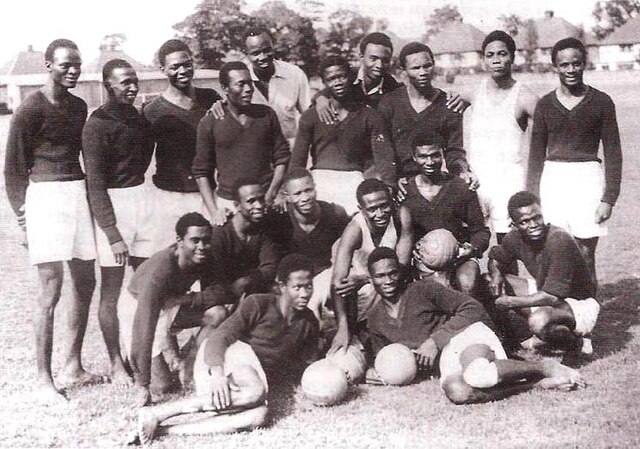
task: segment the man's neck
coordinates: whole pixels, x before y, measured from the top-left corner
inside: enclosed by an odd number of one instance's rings
[[[380,77],[373,77],[365,72],[363,72],[362,81],[363,81],[363,85],[365,89],[365,92],[368,92],[376,87],[382,82],[383,78],[382,76]]]
[[[429,102],[433,102],[437,96],[439,92],[439,90],[430,84],[426,87],[422,89],[418,89],[410,83],[407,84],[408,93],[409,97],[415,99],[424,100],[428,100]]]
[[[383,301],[386,313],[393,318],[398,318],[400,314],[401,303],[402,298],[400,294],[398,294],[393,298],[390,299],[384,298]]]
[[[421,174],[418,176],[419,183],[425,186],[433,186],[442,184],[443,176],[443,171],[438,171],[431,175]]]
[[[573,86],[567,86],[563,84],[560,84],[560,91],[562,95],[569,97],[581,97],[585,95],[588,89],[587,85],[583,83]]]
[[[50,77],[46,83],[41,90],[45,96],[52,103],[56,104],[62,101],[70,95],[67,88],[53,82],[53,81]]]
[[[263,82],[268,83],[270,80],[275,74],[275,63],[273,66],[267,69],[262,69],[256,68],[254,65],[253,70],[258,79]]]
[[[194,86],[190,83],[185,89],[180,89],[170,83],[165,90],[162,95],[169,100],[175,100],[179,101],[188,98],[195,100],[195,90]]]
[[[245,236],[249,232],[254,229],[259,225],[251,222],[247,219],[240,213],[236,213],[232,219],[232,224],[237,235],[241,237]]]
[[[490,90],[507,90],[511,88],[515,85],[516,81],[510,73],[503,76],[496,78],[491,77],[489,83],[487,84]]]
[[[278,308],[281,314],[287,323],[290,323],[292,319],[296,314],[297,312],[291,305],[291,300],[286,295],[282,294],[278,297],[277,304]]]
[[[227,107],[230,112],[235,116],[238,117],[246,113],[246,110],[247,106],[239,105],[232,102],[227,99]]]
[[[294,207],[293,211],[294,213],[294,217],[299,224],[304,225],[314,225],[318,223],[320,219],[321,210],[320,205],[316,202],[314,202],[312,209],[308,214],[303,214]]]

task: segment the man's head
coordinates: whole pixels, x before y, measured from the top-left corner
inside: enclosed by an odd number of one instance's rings
[[[266,212],[266,204],[264,188],[253,179],[242,179],[236,184],[235,193],[235,200],[237,208],[237,213],[246,220],[251,223],[259,223],[264,220]]]
[[[582,42],[576,38],[569,37],[561,40],[556,43],[552,49],[552,62],[555,70],[559,77],[561,84],[569,88],[583,85],[583,76],[587,61],[587,51]]]
[[[400,63],[406,74],[411,85],[419,91],[423,91],[430,88],[433,75],[435,60],[432,50],[427,45],[417,42],[411,42],[403,47],[400,53],[399,58]]]
[[[420,167],[424,175],[428,177],[440,174],[444,158],[443,154],[444,140],[440,134],[429,132],[423,132],[416,135],[412,142],[413,154],[413,159]]]
[[[202,215],[196,212],[192,212],[184,215],[178,220],[175,227],[178,250],[185,259],[192,264],[196,265],[205,262],[208,257],[211,246],[211,224]]]
[[[488,34],[485,38],[482,44],[482,53],[483,59],[486,69],[490,71],[493,78],[501,78],[511,75],[511,68],[515,58],[516,46],[515,42],[512,37],[502,30],[495,30]]]
[[[391,40],[386,34],[379,32],[374,32],[367,35],[361,40],[359,45],[361,57],[361,66],[365,77],[375,83],[379,82],[382,77],[388,72],[391,64],[391,60],[393,52],[393,46]]]
[[[318,73],[326,87],[330,90],[333,97],[339,99],[345,97],[348,93],[350,77],[350,66],[347,60],[340,56],[329,56],[322,60],[319,66]]]
[[[128,62],[122,59],[114,59],[107,62],[103,67],[102,74],[103,84],[108,94],[110,100],[118,104],[131,105],[135,102],[139,89],[139,81],[136,72]]]
[[[242,61],[231,61],[223,65],[219,72],[219,80],[229,102],[237,108],[242,108],[251,104],[251,100],[254,90],[253,84],[248,67]]]
[[[373,286],[376,292],[384,299],[391,302],[396,302],[399,297],[400,283],[400,266],[395,251],[389,248],[383,247],[378,247],[371,252],[368,258],[367,264],[370,277]]]
[[[245,33],[245,39],[244,39],[247,56],[255,71],[262,72],[272,72],[275,68],[274,64],[275,52],[273,46],[273,42],[271,37],[267,30],[263,28],[255,28],[251,27]]]
[[[294,167],[289,170],[283,179],[282,186],[287,198],[287,202],[301,215],[307,215],[312,213],[317,202],[316,197],[315,183],[309,171],[300,167]]]
[[[509,199],[508,206],[508,212],[514,226],[521,234],[525,240],[533,242],[544,240],[546,235],[547,227],[545,224],[540,203],[540,199],[533,193],[526,191],[520,191],[515,194]]]
[[[289,300],[292,308],[297,311],[303,310],[307,305],[313,293],[313,279],[314,269],[313,262],[309,257],[299,254],[291,254],[284,257],[278,265],[277,272],[277,283],[283,296]]]
[[[45,52],[45,66],[53,83],[65,89],[75,88],[81,72],[81,66],[82,62],[79,50],[77,46],[73,41],[66,39],[56,39],[49,44]]]
[[[378,179],[372,178],[363,181],[356,190],[356,195],[360,211],[369,225],[373,229],[384,229],[389,225],[393,211],[393,202],[391,194],[387,185]]]
[[[158,60],[161,70],[168,79],[171,85],[180,90],[184,90],[190,87],[194,74],[194,67],[192,53],[190,49],[186,43],[178,39],[170,39],[163,44],[158,51]]]

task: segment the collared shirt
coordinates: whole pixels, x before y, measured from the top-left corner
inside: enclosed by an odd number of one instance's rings
[[[383,85],[385,80],[385,76],[381,77],[380,82],[373,88],[368,91],[366,89],[364,79],[364,70],[362,66],[358,70],[357,76],[353,83],[355,85],[360,85],[364,94],[368,96],[375,94],[383,95]]]
[[[277,114],[285,138],[290,140],[296,137],[298,115],[303,113],[311,104],[309,88],[307,76],[298,66],[284,61],[274,60],[275,72],[269,81],[268,99],[256,88],[253,94],[252,103],[264,104],[270,106]],[[250,62],[247,62],[253,82],[259,81]]]

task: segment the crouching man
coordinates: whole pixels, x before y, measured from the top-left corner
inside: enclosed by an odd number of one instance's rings
[[[442,390],[455,405],[493,401],[517,392],[533,388],[548,388],[571,389],[584,384],[578,372],[551,359],[534,362],[509,360],[499,340],[490,327],[490,320],[480,303],[468,296],[445,287],[439,283],[427,279],[415,282],[405,287],[400,281],[400,267],[394,250],[382,247],[374,250],[368,258],[368,266],[372,284],[382,300],[376,304],[369,314],[367,321],[375,353],[390,343],[401,343],[413,350],[419,369],[433,370],[438,355]]]
[[[194,369],[195,395],[185,399],[169,402],[150,408],[141,408],[138,424],[138,436],[141,443],[148,444],[156,436],[163,434],[207,434],[228,433],[255,428],[264,424],[267,414],[267,404],[268,382],[291,378],[292,373],[301,374],[306,365],[318,356],[318,322],[307,306],[313,291],[313,264],[308,257],[296,254],[284,257],[278,266],[277,275],[278,294],[253,294],[241,301],[237,310],[218,328],[212,331],[199,348]],[[182,424],[159,426],[172,416],[193,413],[193,420]]]

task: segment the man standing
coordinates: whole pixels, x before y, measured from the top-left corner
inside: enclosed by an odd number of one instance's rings
[[[226,113],[221,119],[209,114],[200,121],[197,132],[196,156],[193,161],[192,172],[199,188],[204,203],[215,224],[223,224],[228,214],[234,212],[235,189],[240,179],[252,179],[258,184],[264,187],[265,199],[269,207],[273,205],[290,158],[289,146],[283,135],[275,112],[267,106],[250,102],[255,88],[247,67],[243,62],[235,61],[224,64],[219,73],[220,81],[227,97]],[[216,171],[217,188],[214,193],[212,180]]]
[[[60,384],[93,382],[100,379],[82,369],[81,350],[87,322],[90,303],[95,285],[94,269],[95,243],[83,172],[79,160],[82,147],[82,129],[87,116],[87,106],[83,100],[71,94],[68,90],[75,87],[81,72],[81,57],[75,42],[59,38],[50,43],[45,52],[45,66],[48,72],[48,78],[43,88],[28,96],[14,114],[7,143],[5,166],[6,191],[11,205],[19,220],[25,219],[30,262],[37,267],[41,287],[35,317],[38,397],[48,401],[61,401],[64,397],[54,384],[51,371],[54,311],[59,300],[63,281],[63,262],[67,261],[72,281],[72,292],[67,324],[69,341],[65,345],[68,351],[62,374],[57,377]]]
[[[156,161],[156,172],[153,177],[155,204],[154,212],[155,250],[162,249],[174,242],[173,227],[179,218],[186,213],[191,211],[206,212],[196,181],[191,174],[191,168],[196,149],[196,131],[199,121],[213,104],[222,98],[213,90],[193,87],[194,65],[191,51],[185,43],[177,39],[172,39],[165,42],[158,51],[158,58],[160,69],[167,78],[169,84],[162,94],[143,107],[143,115],[150,122],[152,135],[156,143],[155,157]],[[212,217],[213,224],[219,224],[223,222],[217,217]]]
[[[578,372],[551,359],[534,362],[509,360],[498,338],[492,330],[490,320],[480,303],[468,296],[451,290],[436,282],[429,280],[417,281],[405,287],[401,280],[399,263],[396,254],[388,248],[378,248],[369,255],[368,266],[372,284],[382,300],[375,305],[369,315],[368,322],[373,348],[376,353],[388,344],[401,343],[414,351],[419,369],[433,370],[438,359],[441,386],[448,399],[457,405],[494,401],[515,393],[533,388],[551,388],[567,390],[585,385]],[[376,379],[375,371],[367,376]]]
[[[138,76],[129,63],[121,59],[113,59],[105,64],[102,72],[104,85],[108,95],[106,103],[91,114],[83,130],[83,156],[86,170],[89,203],[95,220],[98,260],[101,267],[101,279],[99,321],[112,366],[112,381],[127,384],[132,381],[124,368],[119,348],[119,329],[117,313],[117,304],[127,263],[136,269],[144,260],[153,254],[153,225],[151,203],[145,184],[145,173],[149,165],[153,151],[153,144],[148,123],[141,116],[133,105],[138,93]]]
[[[606,222],[610,217],[620,191],[622,168],[622,153],[614,103],[608,95],[584,83],[583,76],[587,61],[587,53],[583,44],[573,37],[557,41],[552,50],[552,61],[561,86],[546,95],[539,101],[535,112],[529,159],[529,187],[532,192],[539,193],[545,213],[549,222],[563,228],[576,238],[587,258],[593,282],[597,282],[595,270],[595,252],[599,237],[607,234]],[[603,177],[598,151],[602,141],[605,168]]]
[[[447,108],[447,93],[432,86],[434,58],[431,48],[415,41],[404,46],[399,55],[399,62],[405,71],[409,83],[403,88],[398,89],[384,96],[379,105],[378,109],[384,118],[395,148],[398,167],[398,175],[403,186],[408,178],[420,172],[412,157],[413,152],[412,141],[417,133],[425,131],[440,134],[445,139],[444,154],[448,171],[463,178],[473,190],[478,187],[477,177],[472,173],[465,157],[463,146],[463,131],[462,116]]]
[[[396,186],[396,177],[393,150],[386,132],[383,119],[376,110],[363,104],[359,99],[354,87],[349,84],[349,63],[343,58],[331,55],[322,61],[319,68],[319,73],[331,97],[336,103],[337,121],[329,125],[322,122],[315,108],[308,109],[301,117],[292,156],[291,166],[305,168],[310,152],[313,164],[312,171],[319,199],[341,205],[349,214],[354,214],[358,209],[355,193],[357,186],[364,180],[363,173],[373,161],[382,180],[392,187]]]
[[[538,98],[532,91],[512,77],[512,66],[517,48],[513,38],[503,31],[497,30],[488,34],[482,43],[482,53],[484,65],[490,76],[482,82],[473,102],[470,121],[470,138],[468,152],[469,160],[481,183],[478,194],[483,211],[497,237],[499,244],[510,229],[510,221],[507,211],[507,203],[512,194],[525,188],[526,178],[527,151],[525,147],[525,131],[530,128]]]
[[[513,195],[509,201],[509,213],[516,229],[507,234],[501,244],[492,248],[489,254],[490,286],[494,295],[498,297],[495,302],[496,306],[506,309],[514,309],[528,318],[529,327],[534,337],[522,344],[529,348],[546,342],[561,348],[589,354],[593,351],[590,336],[598,317],[600,306],[595,298],[597,287],[590,274],[586,258],[582,255],[574,238],[562,228],[545,223],[538,197],[526,190]],[[518,260],[522,261],[530,274],[534,277],[535,283],[509,275],[508,267]],[[501,294],[506,280],[519,295],[509,296]],[[525,288],[517,287],[524,283]]]

